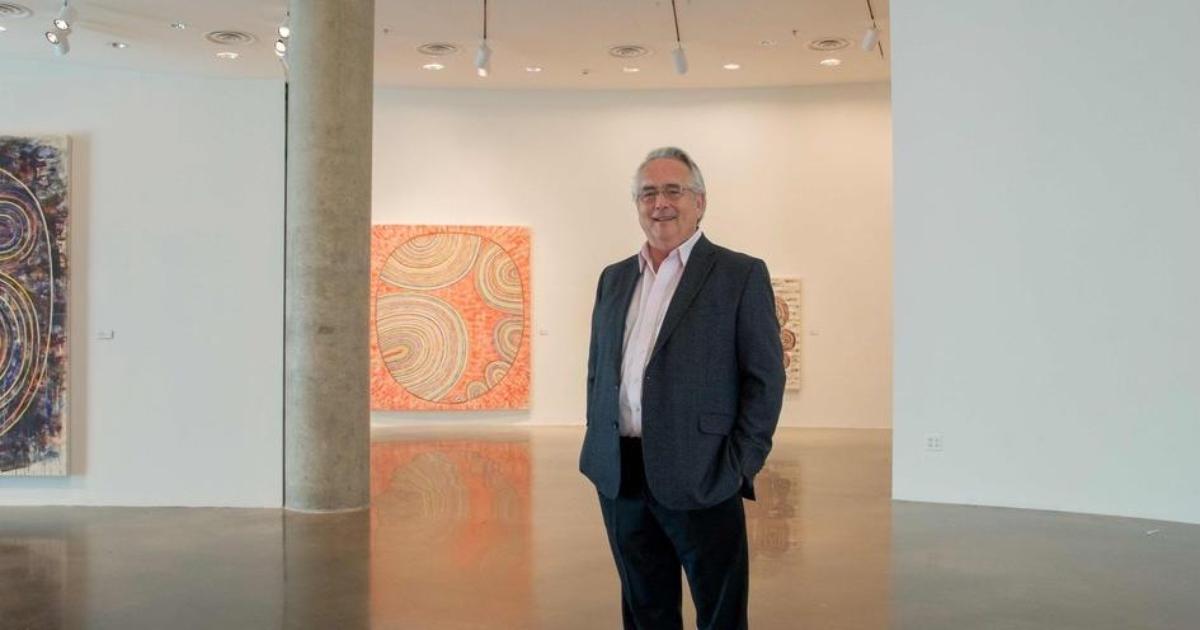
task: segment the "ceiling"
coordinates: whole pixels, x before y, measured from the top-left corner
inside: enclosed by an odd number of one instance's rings
[[[677,0],[680,29],[690,68],[686,76],[675,75],[673,64],[674,28],[670,0],[488,0],[488,31],[493,70],[488,78],[477,78],[472,64],[482,31],[483,0],[376,0],[376,83],[384,86],[497,88],[502,89],[641,89],[788,86],[889,80],[888,0],[870,0],[881,32],[879,47],[865,52],[858,45],[870,21],[867,0]],[[0,0],[0,60],[45,60],[76,67],[116,67],[148,72],[239,78],[283,77],[283,69],[273,50],[276,27],[286,18],[286,0],[71,0],[79,15],[68,56],[58,57],[43,36],[61,6],[61,0]],[[250,45],[222,46],[206,41],[204,34],[216,30],[245,31],[258,38]],[[454,43],[459,52],[435,59],[417,52],[417,46],[433,42]],[[649,54],[633,60],[610,56],[610,47],[635,44],[649,49]],[[833,53],[810,50],[809,41],[830,38],[844,38],[850,45]],[[34,13],[24,18],[4,17],[3,4],[20,4]],[[818,62],[831,56],[842,61],[839,67],[824,67]],[[240,53],[235,61],[217,58],[220,50]],[[441,71],[423,70],[422,65],[436,61],[446,66]],[[737,71],[722,68],[729,63],[741,64]],[[111,42],[127,43],[127,49],[113,48]],[[527,72],[526,67],[541,67],[542,72]],[[187,24],[183,30],[172,28],[172,23]]]

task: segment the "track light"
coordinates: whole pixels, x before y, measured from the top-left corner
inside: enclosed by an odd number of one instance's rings
[[[485,38],[481,43],[476,53],[475,62],[476,71],[479,77],[488,77],[490,70],[490,62],[491,50]]]
[[[487,25],[487,0],[483,0],[483,20],[482,37],[480,45],[476,53],[475,60],[475,64],[477,75],[482,78],[486,78],[490,72],[490,64],[491,50],[487,42],[488,38]]]
[[[861,49],[868,52],[872,50],[878,42],[879,34],[878,30],[873,24],[867,28],[861,42]]]
[[[52,24],[61,34],[68,35],[71,33],[76,17],[76,12],[74,8],[70,6],[66,0],[64,0],[63,5],[59,12],[57,17],[53,20]]]
[[[681,41],[677,11],[675,0],[672,0],[671,4],[676,35],[677,45],[672,54],[676,73],[680,75],[686,75],[688,69],[688,65],[684,50]]]
[[[49,43],[53,45],[55,54],[59,56],[64,56],[69,53],[70,48],[68,38],[66,34],[61,34],[54,31],[46,31],[45,37]]]
[[[688,71],[688,62],[683,47],[679,44],[672,52],[673,59],[676,73],[680,75],[686,75]]]
[[[879,43],[879,29],[871,0],[866,0],[869,19],[866,30],[861,42],[861,47],[864,52],[869,52],[874,48],[878,48],[879,54],[882,59],[884,55],[883,48]]]

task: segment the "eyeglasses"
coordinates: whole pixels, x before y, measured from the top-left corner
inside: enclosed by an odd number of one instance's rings
[[[649,187],[641,189],[637,194],[637,199],[639,203],[646,204],[653,203],[658,196],[662,195],[667,201],[672,202],[678,201],[685,193],[690,191],[690,188],[686,188],[678,185],[668,185],[660,189]]]

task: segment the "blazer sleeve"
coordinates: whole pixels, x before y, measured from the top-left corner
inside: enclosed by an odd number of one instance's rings
[[[786,377],[783,362],[783,353],[770,278],[766,264],[756,259],[748,275],[739,304],[737,317],[736,348],[739,376],[739,408],[737,420],[732,435],[732,445],[744,479],[750,482],[763,466],[772,445],[772,437],[778,423]]]

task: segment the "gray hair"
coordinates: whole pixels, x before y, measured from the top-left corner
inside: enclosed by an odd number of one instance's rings
[[[680,148],[668,146],[655,149],[650,151],[638,167],[633,178],[632,193],[636,200],[639,191],[642,172],[649,162],[659,159],[672,159],[680,162],[688,168],[692,182],[689,188],[696,193],[702,194],[706,192],[704,180],[700,169],[687,153]]]

